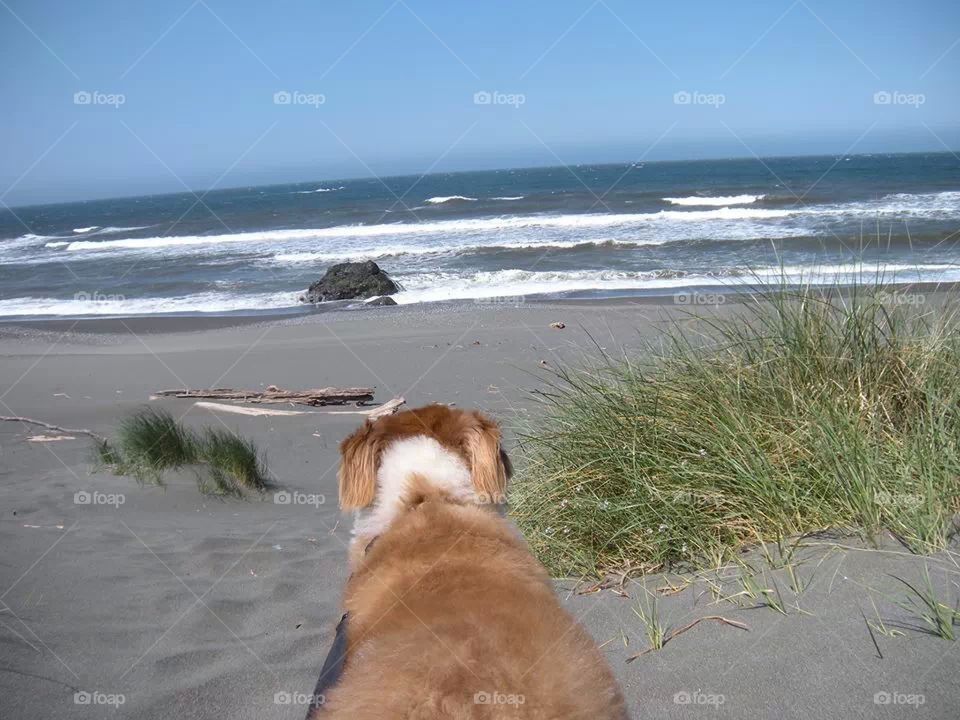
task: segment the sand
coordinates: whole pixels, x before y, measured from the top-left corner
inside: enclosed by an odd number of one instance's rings
[[[345,579],[349,522],[336,509],[337,444],[363,419],[350,415],[248,417],[197,409],[190,400],[148,400],[153,390],[170,387],[375,386],[378,402],[403,395],[411,406],[440,401],[487,410],[509,426],[537,412],[529,392],[547,370],[604,350],[614,354],[655,338],[666,316],[682,322],[679,309],[649,300],[484,306],[470,304],[338,312],[273,321],[187,318],[17,324],[0,329],[0,415],[22,415],[110,435],[121,415],[148,402],[168,409],[191,424],[223,423],[252,438],[266,451],[271,471],[293,501],[275,503],[273,495],[241,501],[201,497],[190,470],[170,477],[166,487],[140,486],[132,479],[93,471],[88,438],[27,442],[31,436],[56,434],[40,428],[0,422],[0,716],[7,718],[206,718],[300,718],[340,616],[339,595]],[[890,574],[917,579],[925,563],[944,597],[959,597],[960,568],[953,553],[917,559],[891,540],[879,552],[847,538],[822,538],[805,550],[800,572],[808,587],[795,596],[781,570],[766,570],[786,597],[787,613],[715,602],[704,579],[647,577],[646,590],[695,580],[681,592],[660,597],[660,614],[675,629],[703,615],[720,615],[748,625],[748,631],[709,620],[674,639],[662,649],[626,663],[649,645],[633,608],[646,591],[635,581],[620,592],[576,593],[570,580],[557,581],[564,602],[602,645],[637,717],[875,718],[882,717],[956,718],[960,707],[960,644],[912,630],[894,638],[870,632],[861,612],[875,620],[871,597],[886,622],[911,623],[908,615],[866,588],[903,596]]]

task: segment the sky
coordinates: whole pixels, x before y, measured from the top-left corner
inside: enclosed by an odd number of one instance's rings
[[[770,0],[658,2],[631,0],[487,0],[469,3],[434,0],[277,0],[271,3],[242,0],[0,0],[0,202],[10,205],[350,177],[544,165],[722,157],[960,150],[960,4],[953,0]]]

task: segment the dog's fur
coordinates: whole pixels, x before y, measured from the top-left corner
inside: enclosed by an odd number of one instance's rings
[[[395,718],[503,718],[608,720],[627,718],[624,701],[612,673],[588,633],[558,604],[547,571],[533,558],[521,536],[498,513],[510,471],[497,425],[480,413],[433,405],[368,422],[341,444],[342,462],[339,476],[341,507],[358,511],[350,555],[352,573],[345,592],[344,606],[349,615],[346,658],[341,679],[326,694],[325,709],[319,717],[388,720]]]

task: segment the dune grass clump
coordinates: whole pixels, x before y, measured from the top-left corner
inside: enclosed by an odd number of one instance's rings
[[[198,443],[192,431],[177,422],[167,411],[145,408],[123,419],[119,429],[118,447],[124,463],[130,467],[137,468],[160,477],[165,470],[178,468],[196,463],[198,459]]]
[[[217,491],[225,494],[242,495],[245,490],[260,492],[266,490],[269,485],[266,465],[253,442],[225,429],[208,428],[203,433],[200,444],[200,455],[208,467],[211,480]]]
[[[190,466],[197,468],[198,487],[205,493],[225,494],[240,497],[247,491],[264,492],[269,486],[268,473],[265,461],[253,443],[228,430],[208,428],[198,433],[180,423],[168,411],[152,408],[144,408],[129,416],[121,423],[116,443],[99,442],[96,449],[99,462],[119,474],[133,475],[141,482],[151,482],[162,485],[164,472]]]
[[[952,520],[960,509],[960,334],[950,307],[901,302],[879,283],[824,292],[811,287],[766,292],[748,297],[725,313],[668,326],[659,345],[616,361],[604,356],[582,371],[559,370],[538,395],[544,410],[536,425],[520,430],[528,467],[515,479],[512,500],[515,518],[549,569],[558,574],[600,574],[615,569],[711,564],[752,542],[781,539],[827,528],[857,531],[869,538],[886,529],[918,553],[942,548],[955,528]]]

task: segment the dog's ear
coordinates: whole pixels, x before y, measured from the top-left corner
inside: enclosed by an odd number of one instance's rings
[[[507,481],[511,480],[513,473],[513,467],[512,462],[509,456],[502,446],[501,446],[499,450],[500,461],[504,469],[505,478]]]
[[[476,491],[496,505],[505,502],[507,480],[512,470],[509,460],[500,447],[501,433],[496,423],[479,413],[475,413],[473,423],[466,429],[465,446],[470,461],[472,480]]]
[[[373,424],[368,420],[364,425],[345,439],[340,445],[341,461],[338,473],[339,501],[341,509],[358,509],[370,505],[374,500],[376,489],[376,479],[379,450],[379,444],[373,431]]]

